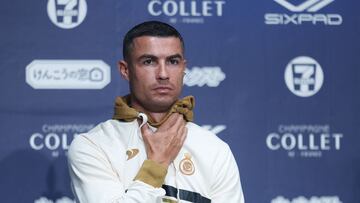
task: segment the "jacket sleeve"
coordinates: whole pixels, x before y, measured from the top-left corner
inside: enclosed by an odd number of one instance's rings
[[[168,170],[150,160],[145,160],[137,175],[126,191],[121,180],[100,148],[85,137],[79,134],[72,143],[68,152],[68,160],[70,175],[72,183],[72,189],[77,202],[84,203],[135,203],[158,202],[165,193],[161,186]]]
[[[219,152],[217,160],[214,165],[213,172],[214,176],[214,180],[211,185],[212,191],[212,203],[221,203],[225,202],[230,203],[245,203],[241,184],[240,179],[239,171],[237,166],[236,161],[228,145],[226,145],[226,149]]]

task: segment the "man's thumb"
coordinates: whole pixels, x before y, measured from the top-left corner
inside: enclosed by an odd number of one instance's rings
[[[147,125],[149,124],[145,124],[141,127],[141,131],[143,136],[147,136],[152,134],[152,132],[149,126]]]

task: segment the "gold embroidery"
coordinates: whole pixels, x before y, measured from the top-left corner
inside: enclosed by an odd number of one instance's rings
[[[130,149],[126,151],[126,153],[128,157],[127,161],[128,160],[129,160],[136,156],[139,152],[139,150],[137,149]]]
[[[191,159],[191,155],[189,153],[185,153],[184,155],[185,157],[186,158],[182,159],[179,165],[180,171],[185,175],[190,175],[194,174],[195,170],[195,167]]]
[[[165,203],[179,203],[175,200],[169,199],[166,197],[164,198],[162,198],[162,202]]]

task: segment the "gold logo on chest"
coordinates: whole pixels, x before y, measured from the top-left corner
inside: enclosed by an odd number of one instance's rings
[[[185,175],[190,175],[194,174],[195,170],[195,167],[191,159],[191,155],[189,153],[185,153],[184,156],[185,156],[181,161],[179,164],[180,171]]]
[[[130,149],[126,151],[127,156],[128,156],[127,160],[129,160],[136,156],[139,152],[139,149]]]

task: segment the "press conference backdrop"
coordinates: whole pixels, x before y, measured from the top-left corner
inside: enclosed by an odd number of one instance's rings
[[[112,117],[115,96],[128,94],[128,83],[120,78],[117,68],[117,61],[122,58],[122,36],[134,25],[146,20],[160,20],[175,26],[183,35],[186,43],[187,73],[185,78],[183,95],[196,95],[195,122],[215,133],[230,145],[239,166],[246,203],[360,203],[360,197],[360,42],[360,1],[324,0],[106,0],[101,1],[85,0],[46,0],[26,1],[2,1],[0,8],[0,87],[1,91],[0,108],[0,202],[69,203],[73,201],[67,165],[67,151],[73,137]]]

